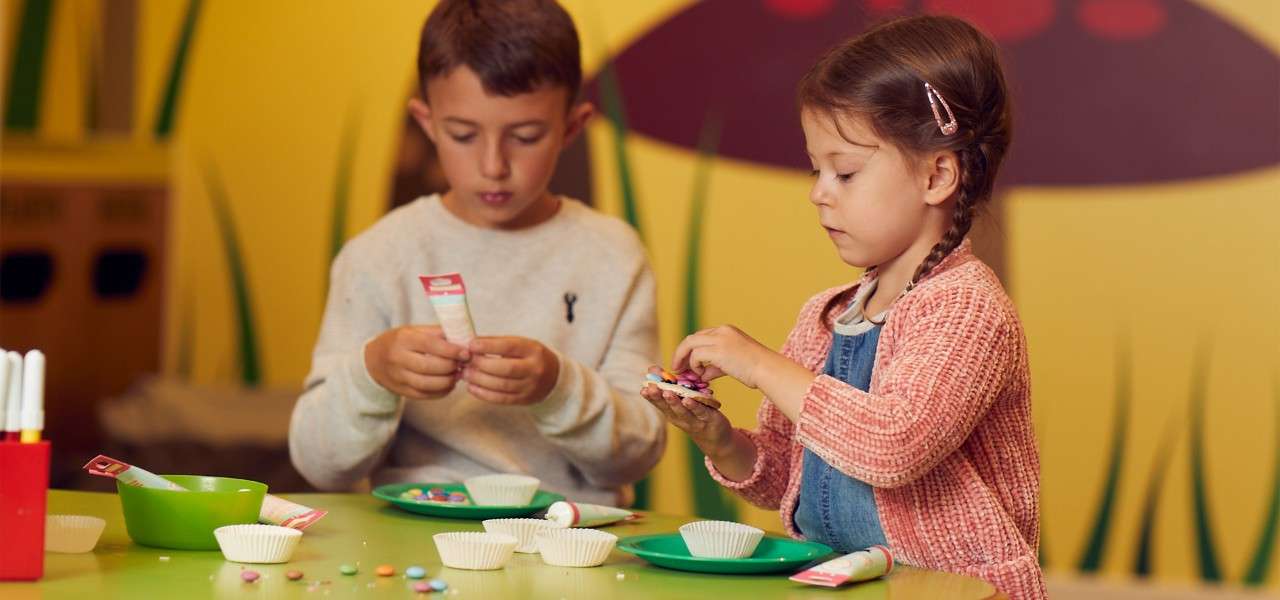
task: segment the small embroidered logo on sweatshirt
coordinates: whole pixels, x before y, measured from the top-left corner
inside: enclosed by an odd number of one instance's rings
[[[566,321],[572,324],[575,318],[574,313],[574,304],[577,302],[578,298],[576,294],[572,292],[566,292],[563,297],[566,307]]]

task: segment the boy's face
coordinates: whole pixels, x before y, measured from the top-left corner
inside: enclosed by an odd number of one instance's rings
[[[492,95],[485,91],[479,77],[467,66],[459,66],[444,76],[433,78],[426,84],[428,101],[410,100],[410,111],[436,147],[443,172],[451,188],[445,199],[446,206],[466,221],[487,228],[513,229],[536,224],[553,216],[559,204],[547,189],[560,153],[580,132],[593,110],[590,104],[583,103],[566,110],[568,89],[558,86],[543,86],[531,92],[508,97]]]

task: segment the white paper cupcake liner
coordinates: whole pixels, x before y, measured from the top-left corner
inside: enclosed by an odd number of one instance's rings
[[[686,524],[678,529],[691,555],[695,557],[710,558],[745,558],[751,556],[765,533],[757,528],[738,523],[726,521],[699,521]]]
[[[105,527],[106,521],[98,517],[75,515],[46,515],[45,550],[49,552],[62,553],[87,553],[93,550]]]
[[[613,549],[618,539],[616,535],[592,529],[568,529],[558,528],[540,531],[536,536],[537,544],[544,562],[553,566],[576,567],[594,567],[603,563]]]
[[[433,539],[443,564],[451,568],[469,570],[490,570],[502,568],[510,559],[519,542],[517,538],[509,534],[481,532],[448,532],[433,535]]]
[[[489,506],[517,506],[529,504],[538,489],[541,481],[536,478],[522,475],[506,474],[494,474],[474,477],[465,480],[464,484],[472,500],[476,505]]]
[[[560,524],[544,519],[518,518],[505,518],[503,519],[491,519],[481,522],[487,532],[510,535],[518,539],[519,544],[514,551],[520,553],[538,553],[535,535],[542,530],[553,528],[560,528]]]
[[[214,535],[225,558],[229,561],[241,563],[271,564],[289,562],[302,537],[302,531],[284,527],[260,524],[244,524],[220,527],[214,530]]]

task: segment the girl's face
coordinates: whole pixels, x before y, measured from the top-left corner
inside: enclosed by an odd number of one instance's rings
[[[876,136],[861,117],[840,117],[839,131],[829,113],[805,109],[801,116],[807,152],[814,169],[810,201],[817,207],[819,222],[833,242],[841,259],[848,264],[862,268],[889,263],[912,247],[928,232],[934,207],[929,194],[929,177],[913,169],[908,157],[897,148]]]

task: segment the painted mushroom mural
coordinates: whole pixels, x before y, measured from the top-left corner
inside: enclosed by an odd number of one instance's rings
[[[919,12],[952,14],[971,20],[1000,43],[1014,97],[1014,145],[1000,175],[1000,186],[1082,186],[1150,183],[1225,175],[1277,164],[1280,152],[1280,62],[1276,54],[1218,16],[1186,0],[750,0],[704,0],[687,6],[616,54],[611,62],[624,99],[627,127],[633,132],[693,150],[708,114],[723,121],[718,155],[776,167],[808,170],[793,94],[798,79],[823,51],[880,20]],[[1003,252],[998,238],[978,241],[999,271]],[[1222,110],[1220,90],[1251,90],[1232,94],[1231,110]],[[600,78],[588,83],[588,95],[602,104]],[[991,208],[998,221],[1002,212],[998,202]]]

